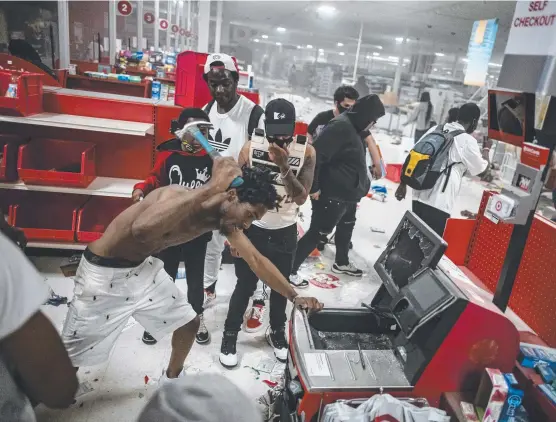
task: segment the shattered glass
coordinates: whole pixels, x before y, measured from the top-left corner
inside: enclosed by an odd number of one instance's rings
[[[403,288],[407,284],[410,277],[423,267],[423,262],[434,252],[435,244],[428,238],[415,226],[409,220],[404,220],[402,227],[388,251],[382,264],[388,274],[399,288]]]
[[[321,350],[358,350],[359,346],[363,350],[390,350],[393,348],[391,338],[385,334],[365,333],[337,332],[327,331],[320,331],[311,326],[311,333],[316,349]]]

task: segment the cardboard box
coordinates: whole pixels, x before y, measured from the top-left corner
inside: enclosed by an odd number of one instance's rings
[[[498,422],[508,394],[508,387],[505,378],[501,371],[496,369],[486,368],[481,380],[474,402],[476,406],[485,409],[482,422]]]
[[[478,409],[478,413],[481,418],[482,422],[515,422],[518,410],[521,406],[523,398],[523,391],[518,388],[517,381],[512,374],[503,374],[500,370],[487,368],[481,380],[474,402]]]
[[[556,370],[556,349],[539,345],[526,343],[520,343],[520,351],[518,356],[518,360],[521,365],[528,368],[534,368],[539,361],[545,362],[554,370]]]

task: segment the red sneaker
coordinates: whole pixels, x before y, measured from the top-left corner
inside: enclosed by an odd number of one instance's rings
[[[266,308],[265,304],[263,300],[254,300],[252,308],[246,313],[244,321],[244,331],[250,333],[257,332],[263,327],[265,319]]]

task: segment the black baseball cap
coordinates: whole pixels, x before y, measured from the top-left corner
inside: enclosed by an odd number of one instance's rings
[[[290,102],[282,98],[271,100],[267,105],[265,111],[265,130],[267,136],[293,136],[295,131],[296,114],[294,105]]]

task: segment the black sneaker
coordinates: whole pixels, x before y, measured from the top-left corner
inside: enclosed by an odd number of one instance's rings
[[[238,365],[238,361],[236,347],[238,332],[228,331],[224,331],[223,336],[219,358],[220,363],[227,368],[232,368]]]
[[[147,344],[148,345],[155,345],[157,342],[157,340],[153,337],[146,331],[145,331],[142,338],[143,343]]]
[[[196,335],[196,342],[199,344],[206,344],[210,342],[211,337],[209,332],[208,331],[204,322],[204,317],[202,313],[200,316],[200,323],[199,327],[198,332]]]
[[[363,275],[363,271],[354,266],[351,262],[347,265],[339,265],[335,263],[334,263],[332,267],[332,272],[339,274],[345,274],[356,277],[360,277]]]
[[[287,361],[288,348],[288,344],[286,340],[284,327],[278,330],[273,330],[269,327],[266,333],[266,338],[268,343],[274,350],[274,354],[277,360],[283,363]]]
[[[301,289],[306,288],[309,286],[309,282],[305,279],[301,277],[297,274],[291,274],[289,278],[289,282],[295,287]]]

